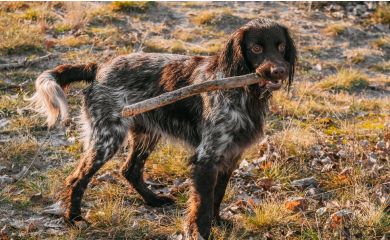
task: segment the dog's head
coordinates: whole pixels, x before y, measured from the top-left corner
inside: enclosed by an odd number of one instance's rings
[[[221,53],[219,60],[220,68],[229,76],[236,76],[256,72],[267,80],[263,86],[271,90],[276,90],[280,88],[284,80],[288,79],[288,86],[290,86],[293,80],[297,55],[296,48],[287,28],[268,19],[257,19],[248,23],[233,33]]]

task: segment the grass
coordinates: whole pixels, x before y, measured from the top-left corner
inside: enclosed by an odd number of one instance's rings
[[[141,2],[135,1],[131,1],[125,2],[117,1],[119,2],[115,2],[111,3],[111,8],[112,6],[113,11],[132,12],[135,12],[144,13],[150,9],[152,7],[156,6],[157,4],[156,2],[148,1]]]
[[[0,156],[1,162],[10,166],[14,164],[18,167],[29,162],[29,159],[34,156],[36,152],[38,149],[39,144],[34,139],[28,138],[25,137],[18,140],[11,141],[1,147],[0,152]]]
[[[0,117],[4,118],[13,116],[14,115],[17,113],[17,108],[23,106],[25,106],[25,103],[21,94],[12,95],[2,94],[0,97]]]
[[[196,24],[201,25],[207,25],[211,24],[213,19],[217,16],[217,13],[214,11],[204,11],[200,13],[197,16],[193,17],[192,21]]]
[[[373,69],[373,70],[381,72],[382,71],[390,71],[390,60],[386,61],[384,61],[376,64],[372,66],[371,65],[371,69]]]
[[[248,216],[246,220],[251,229],[256,230],[263,230],[270,229],[274,227],[285,227],[286,225],[290,225],[297,224],[298,219],[297,215],[293,214],[286,208],[284,203],[279,201],[264,201],[254,209],[254,216]]]
[[[198,13],[196,16],[192,17],[191,21],[195,24],[200,25],[213,25],[214,22],[213,21],[219,16],[228,15],[232,15],[232,11],[230,9],[226,8],[222,9],[217,10],[219,11],[211,10],[206,10]]]
[[[295,178],[298,172],[297,171],[293,166],[288,166],[290,165],[286,162],[280,161],[281,160],[278,160],[274,161],[270,161],[266,162],[260,166],[260,170],[258,175],[261,176],[263,175],[268,178],[275,182],[279,182],[283,184],[285,184],[289,182],[294,178]],[[288,157],[288,152],[287,155]]]
[[[375,11],[371,18],[371,20],[375,23],[388,24],[386,25],[390,24],[390,6],[389,2],[378,7]]]
[[[172,36],[176,39],[181,40],[186,42],[190,42],[195,40],[201,37],[198,35],[201,34],[200,31],[194,30],[180,29],[176,29],[172,34]]]
[[[84,35],[82,35],[77,37],[71,36],[67,36],[63,38],[58,41],[58,45],[68,47],[73,47],[73,48],[82,46],[83,45],[90,44],[90,40],[88,36]]]
[[[310,129],[301,127],[299,126],[295,126],[278,132],[274,135],[272,141],[279,144],[279,148],[286,152],[289,155],[303,155],[307,153],[307,149],[318,143],[318,138]]]
[[[387,48],[385,47],[389,48],[390,46],[390,37],[386,36],[384,36],[379,38],[378,38],[372,41],[371,41],[370,45],[374,47],[375,48]]]
[[[159,38],[155,39],[151,39],[144,42],[144,50],[147,52],[160,52],[179,53],[186,53],[187,51],[186,44],[183,42],[179,40],[169,39],[162,39]]]
[[[31,25],[26,22],[18,20],[14,15],[6,13],[2,13],[0,17],[0,30],[2,33],[0,36],[0,53],[8,55],[11,54],[18,54],[28,52],[38,52],[42,50],[43,44],[43,40],[44,36],[39,26]]]
[[[333,24],[329,24],[321,31],[325,34],[329,36],[337,36],[343,33],[346,28],[350,26],[349,25],[345,23],[331,23]]]
[[[65,2],[67,3],[64,3],[65,12],[65,16],[61,19],[63,20],[59,22],[54,25],[54,28],[57,33],[62,33],[70,31],[76,31],[80,29],[84,28],[88,21],[88,17],[86,13],[88,8],[89,9],[93,9],[93,5],[89,3],[73,2]]]
[[[367,76],[363,73],[357,70],[353,69],[341,69],[337,74],[333,75],[332,75],[318,83],[318,87],[325,90],[343,90],[352,92],[353,91],[360,91],[364,89],[369,85],[369,81]]]
[[[161,179],[165,179],[164,181],[168,180],[167,179],[188,177],[189,171],[189,167],[187,164],[186,160],[188,156],[186,151],[182,148],[176,145],[168,144],[168,145],[159,147],[160,151],[153,152],[146,164],[149,170],[150,174],[157,176]]]

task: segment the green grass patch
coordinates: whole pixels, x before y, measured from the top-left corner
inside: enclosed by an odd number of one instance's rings
[[[359,71],[354,69],[341,69],[337,74],[329,76],[329,77],[317,83],[317,86],[325,90],[343,90],[351,92],[356,91],[360,91],[366,88],[369,84],[368,78],[366,75]]]
[[[111,3],[111,6],[113,11],[132,12],[144,13],[147,11],[152,7],[156,6],[157,4],[156,2],[150,1],[118,1]]]

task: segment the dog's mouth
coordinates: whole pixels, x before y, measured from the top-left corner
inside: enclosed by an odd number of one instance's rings
[[[279,76],[272,76],[271,73],[271,66],[273,66],[269,63],[262,65],[256,69],[256,73],[260,79],[260,84],[259,82],[260,87],[264,88],[270,91],[274,91],[278,90],[282,87],[283,83],[287,78],[287,74],[286,72],[283,74],[279,74]]]
[[[261,79],[260,84],[259,82],[260,87],[265,88],[271,91],[275,91],[280,89],[282,87],[284,80],[285,79],[272,79],[272,80],[268,78],[264,78],[264,76],[260,76],[259,74],[259,76]]]
[[[280,89],[282,85],[283,81],[282,79],[277,79],[279,80],[275,80],[269,81],[271,80],[267,80],[263,81],[265,82],[263,87],[267,88],[268,90],[275,91]]]

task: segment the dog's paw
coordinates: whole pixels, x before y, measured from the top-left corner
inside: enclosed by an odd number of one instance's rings
[[[147,205],[154,207],[159,207],[171,205],[175,204],[175,199],[171,197],[167,196],[156,196],[156,197],[152,199],[148,199],[146,202]]]
[[[83,217],[79,216],[72,218],[70,218],[66,216],[64,216],[64,220],[67,225],[71,227],[75,227],[79,229],[84,229],[88,228],[91,224],[85,219]]]
[[[198,240],[215,239],[213,235],[209,235],[211,234],[210,228],[203,229],[203,237],[202,235],[198,225],[197,224],[193,222],[194,223],[190,223],[185,227],[184,238],[186,240]]]

